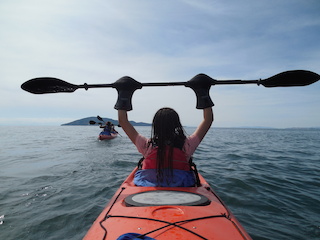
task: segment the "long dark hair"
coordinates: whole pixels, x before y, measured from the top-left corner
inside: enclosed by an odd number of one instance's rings
[[[182,150],[186,137],[185,132],[180,121],[179,116],[176,111],[170,108],[160,108],[156,113],[153,119],[152,128],[151,139],[151,143],[153,146],[158,148],[157,153],[157,177],[158,183],[166,179],[167,182],[169,182],[173,175],[173,149],[178,148]]]

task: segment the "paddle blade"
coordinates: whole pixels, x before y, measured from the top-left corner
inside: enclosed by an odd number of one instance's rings
[[[21,86],[22,89],[31,93],[38,94],[54,93],[63,92],[73,92],[78,89],[78,86],[77,86],[56,78],[47,77],[43,77],[41,78],[35,78],[25,82]]]
[[[310,71],[302,70],[291,70],[293,71],[288,71],[280,73],[264,80],[261,80],[259,83],[266,87],[279,87],[298,86],[304,86],[309,85],[319,80],[320,79],[320,75],[316,73]]]
[[[97,119],[99,120],[104,122],[104,121],[98,114]]]

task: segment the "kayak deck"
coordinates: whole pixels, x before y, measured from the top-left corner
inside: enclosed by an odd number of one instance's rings
[[[110,239],[114,240],[127,233],[136,233],[139,235],[144,235],[158,240],[187,239],[211,239],[224,240],[251,239],[244,229],[233,215],[214,192],[204,178],[200,175],[200,180],[201,186],[197,187],[138,187],[133,184],[135,169],[124,182],[112,198],[106,207],[96,220],[84,238],[85,240],[100,239]]]

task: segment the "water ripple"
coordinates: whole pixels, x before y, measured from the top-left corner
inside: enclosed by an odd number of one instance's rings
[[[0,201],[0,239],[81,239],[122,182],[135,166],[141,156],[120,128],[121,136],[111,141],[97,141],[98,128],[90,127],[31,127],[17,133],[14,128],[0,128],[0,136],[10,136],[10,138],[1,138],[0,172],[1,176]],[[200,172],[225,202],[255,240],[278,239],[313,240],[320,239],[320,158],[320,130],[250,129],[211,129],[195,153],[194,160]],[[148,137],[150,134],[150,128],[142,128],[138,130]],[[190,128],[188,132],[195,130]]]

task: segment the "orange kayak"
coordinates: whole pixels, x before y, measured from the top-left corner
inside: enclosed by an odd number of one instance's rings
[[[118,135],[117,133],[111,133],[109,134],[108,132],[108,134],[105,132],[101,132],[99,135],[98,139],[101,140],[108,140],[116,138]]]
[[[168,240],[180,239],[187,240],[209,239],[222,240],[236,240],[251,239],[251,238],[235,217],[200,174],[200,187],[139,187],[134,185],[133,180],[136,167],[123,183],[91,227],[84,238],[84,240],[107,239],[107,240],[126,239],[145,239]]]

